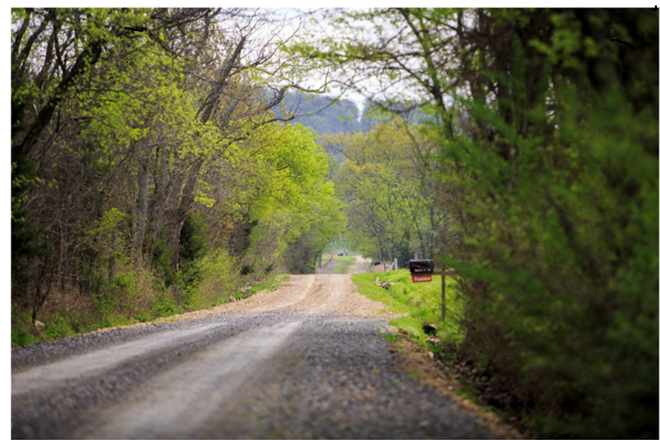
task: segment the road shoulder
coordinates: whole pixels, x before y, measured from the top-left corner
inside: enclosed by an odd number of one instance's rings
[[[407,375],[436,390],[453,401],[455,409],[468,413],[476,417],[483,425],[487,426],[493,438],[507,438],[518,439],[525,438],[517,429],[504,421],[496,414],[458,394],[463,387],[461,383],[454,378],[455,375],[451,368],[435,357],[432,352],[421,346],[410,338],[404,331],[390,325],[388,329],[390,334],[395,336],[390,341],[391,350],[395,351],[401,358],[403,367]]]

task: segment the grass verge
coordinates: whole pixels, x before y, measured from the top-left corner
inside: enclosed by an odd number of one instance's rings
[[[408,270],[402,269],[385,273],[366,273],[353,275],[351,279],[357,285],[359,292],[373,300],[381,302],[389,307],[393,313],[406,315],[391,320],[390,324],[401,329],[419,342],[424,343],[427,337],[422,330],[423,323],[433,323],[438,327],[437,336],[441,341],[459,345],[463,338],[463,334],[460,327],[460,321],[462,317],[463,304],[458,295],[458,287],[455,280],[446,277],[446,315],[444,323],[442,319],[441,281],[439,276],[433,277],[433,282],[419,283],[413,283]],[[388,290],[375,283],[377,277],[381,281],[391,283]]]
[[[462,355],[456,351],[465,337],[460,325],[463,315],[463,301],[459,295],[457,282],[451,278],[446,277],[446,314],[444,323],[442,317],[441,278],[435,275],[432,282],[413,283],[409,271],[399,270],[386,273],[368,273],[352,275],[351,279],[357,286],[360,293],[387,306],[390,312],[403,315],[393,319],[389,323],[403,332],[383,335],[393,349],[399,352],[407,366],[409,375],[428,383],[461,402],[460,406],[477,415],[488,426],[495,437],[522,438],[518,429],[527,430],[526,426],[511,422],[515,417],[507,422],[505,418],[511,415],[488,404],[493,393],[505,392],[492,381],[487,382],[491,372],[477,362]],[[437,327],[436,338],[430,338],[422,330],[423,323],[434,323]],[[388,290],[375,283],[376,279],[390,284]],[[492,392],[484,394],[483,390],[488,387],[493,388]],[[429,352],[433,353],[433,359],[429,358]],[[428,376],[430,380],[423,380]]]

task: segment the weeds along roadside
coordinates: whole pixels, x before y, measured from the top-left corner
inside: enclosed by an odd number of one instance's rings
[[[497,377],[489,366],[486,359],[471,359],[462,354],[459,349],[464,336],[461,324],[463,317],[463,302],[460,296],[457,282],[453,278],[446,277],[446,318],[442,322],[441,283],[440,277],[434,277],[432,282],[413,283],[409,271],[404,269],[385,273],[367,273],[352,275],[351,279],[357,286],[360,293],[388,307],[382,311],[404,315],[388,321],[402,333],[384,335],[392,347],[405,353],[407,349],[401,340],[405,338],[419,349],[433,354],[434,359],[443,364],[442,373],[458,386],[457,394],[498,417],[523,432],[531,432],[515,407],[507,404],[509,397],[505,391],[508,384],[499,382]],[[426,335],[422,328],[424,323],[433,323],[438,328],[435,336]],[[376,280],[389,283],[389,289],[376,284]]]
[[[287,279],[287,275],[266,274],[235,277],[229,277],[228,271],[219,269],[217,261],[208,261],[199,268],[197,279],[188,279],[178,295],[173,288],[166,287],[159,282],[157,277],[145,270],[135,269],[122,273],[99,294],[91,298],[80,295],[75,292],[53,294],[39,317],[43,323],[43,328],[35,328],[29,312],[12,307],[11,340],[12,347],[22,346],[86,333],[105,328],[130,325],[197,310],[210,309],[218,305],[246,298],[264,290],[274,290]]]
[[[462,300],[457,296],[458,288],[456,283],[452,278],[446,277],[446,319],[442,323],[440,294],[441,288],[440,277],[434,277],[432,282],[418,283],[413,283],[408,270],[403,269],[384,273],[366,273],[353,275],[351,278],[361,293],[372,299],[389,306],[392,312],[407,315],[393,319],[390,323],[404,331],[418,342],[424,344],[428,336],[423,331],[421,326],[425,323],[434,323],[437,327],[437,338],[444,342],[457,345],[461,343],[463,336],[460,326],[460,322],[462,318]],[[385,289],[374,282],[378,279],[392,284],[389,289]]]

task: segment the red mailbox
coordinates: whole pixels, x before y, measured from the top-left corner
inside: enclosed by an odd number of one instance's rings
[[[434,268],[433,261],[431,260],[409,260],[409,267],[412,277],[413,282],[428,282],[432,281],[432,276]]]

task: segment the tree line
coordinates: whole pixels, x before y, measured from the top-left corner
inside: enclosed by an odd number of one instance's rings
[[[450,247],[457,245],[458,232],[450,217],[448,210],[443,208],[440,199],[443,190],[434,179],[439,171],[438,164],[428,159],[436,152],[436,146],[415,127],[399,117],[393,117],[376,124],[366,133],[357,132],[345,135],[335,135],[323,137],[321,142],[325,151],[337,151],[341,154],[342,162],[334,167],[331,176],[336,183],[338,196],[344,201],[347,225],[344,235],[353,249],[359,250],[361,254],[376,260],[392,261],[396,259],[404,266],[416,253],[421,259],[448,253]]]
[[[82,330],[100,321],[109,324],[216,304],[247,283],[256,282],[272,271],[309,272],[323,248],[342,229],[343,216],[331,182],[326,178],[328,162],[313,133],[303,127],[284,123],[293,119],[292,111],[276,112],[288,90],[298,85],[273,67],[284,63],[280,46],[287,36],[259,32],[279,18],[266,11],[238,9],[61,9],[27,8],[12,10],[12,123],[12,316],[17,342],[29,340],[24,324],[41,318],[54,335]],[[65,321],[59,330],[54,322]]]
[[[337,172],[338,188],[347,201],[348,235],[366,251],[383,258],[403,255],[427,245],[423,255],[446,263],[460,273],[460,291],[465,303],[462,351],[477,360],[478,369],[511,384],[512,405],[540,435],[559,437],[656,437],[658,425],[658,15],[653,9],[460,9],[394,8],[363,10],[326,10],[324,28],[289,49],[305,58],[314,68],[332,70],[346,87],[366,93],[391,115],[415,108],[428,114],[428,121],[413,127],[390,123],[340,141],[347,159]]]

